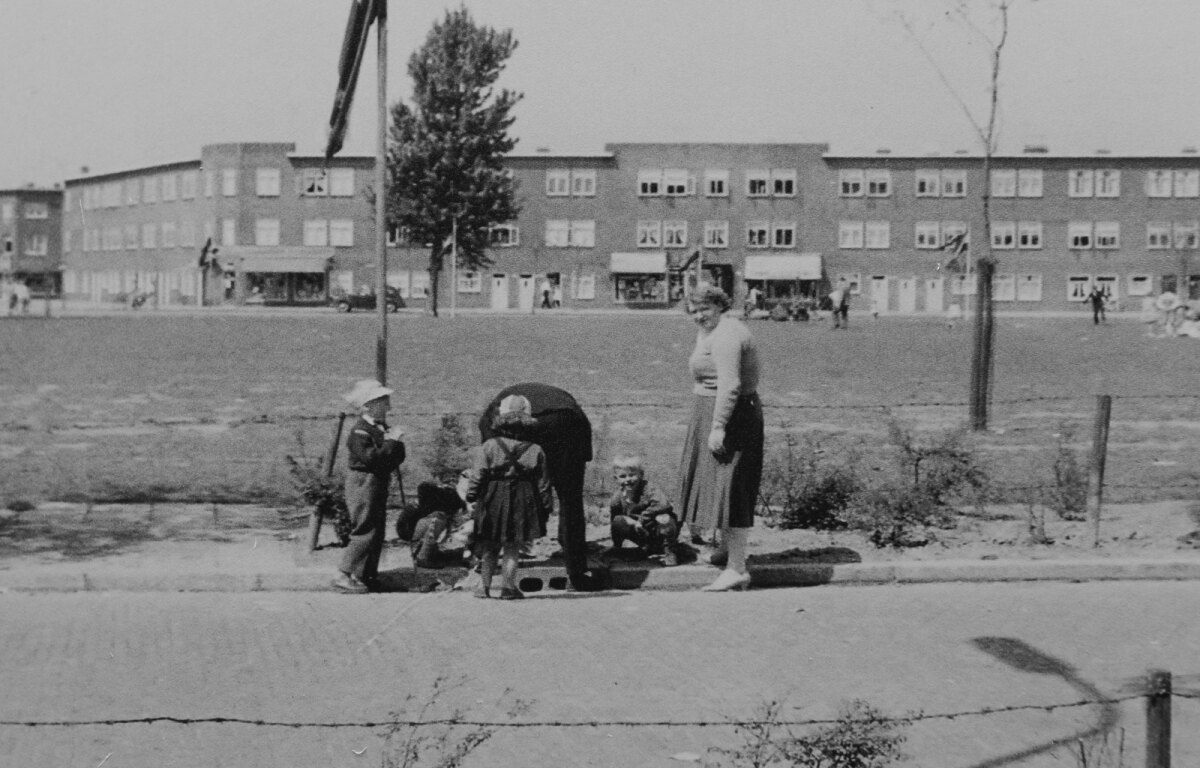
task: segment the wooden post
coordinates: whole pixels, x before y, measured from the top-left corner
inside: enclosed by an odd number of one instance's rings
[[[1100,547],[1100,521],[1105,465],[1112,400],[1111,395],[1098,395],[1093,434],[1093,442],[1088,481],[1088,515],[1092,525],[1093,537],[1093,547]]]
[[[1170,768],[1171,760],[1171,715],[1172,677],[1170,671],[1160,670],[1149,670],[1148,693],[1146,703],[1146,768]]]
[[[323,470],[326,478],[332,475],[346,413],[340,412],[337,418],[330,447],[327,453]],[[318,548],[318,542],[322,523],[322,519],[319,510],[315,509],[310,514],[308,543],[310,553]]]

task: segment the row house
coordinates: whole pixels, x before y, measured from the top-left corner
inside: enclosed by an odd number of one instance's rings
[[[30,185],[24,188],[0,190],[0,275],[25,282],[34,294],[55,295],[59,289],[63,194],[60,188],[46,189]]]

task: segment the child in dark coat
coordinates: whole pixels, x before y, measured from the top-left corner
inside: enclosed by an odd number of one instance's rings
[[[531,418],[529,401],[521,395],[510,395],[500,403],[493,425],[493,436],[477,449],[473,471],[468,482],[466,497],[468,503],[476,502],[474,539],[481,562],[481,587],[476,596],[486,598],[491,596],[490,588],[498,557],[501,563],[502,587],[499,599],[521,599],[525,595],[517,588],[516,577],[521,546],[541,536],[540,514],[552,504],[551,486],[542,449],[529,439],[536,422]]]

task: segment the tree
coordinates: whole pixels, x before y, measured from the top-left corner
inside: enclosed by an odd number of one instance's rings
[[[517,144],[507,133],[514,120],[510,112],[523,95],[504,89],[496,92],[493,87],[517,44],[510,31],[477,26],[464,6],[458,7],[433,26],[423,45],[411,55],[407,69],[414,85],[411,105],[400,101],[392,107],[388,160],[388,225],[402,227],[413,242],[428,244],[432,312],[436,317],[439,278],[456,232],[459,266],[476,270],[491,263],[487,250],[490,227],[514,219],[519,214],[514,182],[502,166],[504,158]]]
[[[992,284],[996,263],[991,243],[990,179],[992,162],[997,146],[997,123],[999,112],[1000,79],[1002,56],[1009,32],[1009,10],[1017,0],[950,0],[949,7],[941,14],[942,18],[965,29],[972,39],[986,46],[989,60],[988,100],[984,119],[979,118],[951,82],[945,71],[924,40],[913,16],[903,10],[895,10],[895,17],[959,105],[977,136],[983,148],[982,174],[983,182],[982,199],[983,237],[977,252],[983,255],[978,259],[976,319],[969,394],[971,423],[973,430],[980,431],[987,429],[990,396],[994,338],[994,313],[992,301]]]

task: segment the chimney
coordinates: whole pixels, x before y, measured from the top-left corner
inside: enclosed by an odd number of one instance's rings
[[[1048,147],[1044,144],[1028,144],[1024,146],[1023,151],[1026,154],[1048,154]]]
[[[80,174],[83,175],[88,175],[90,172],[90,167],[85,165],[80,167]]]
[[[1182,154],[1188,154],[1193,155],[1197,154],[1197,146],[1186,146],[1181,149]]]
[[[891,149],[886,147],[882,148],[878,148],[876,151],[876,154],[881,155],[887,155],[891,154]]]
[[[549,154],[551,150],[550,147],[537,147],[535,151],[538,154]]]
[[[1112,151],[1106,148],[1096,149],[1096,155],[1110,155]]]

